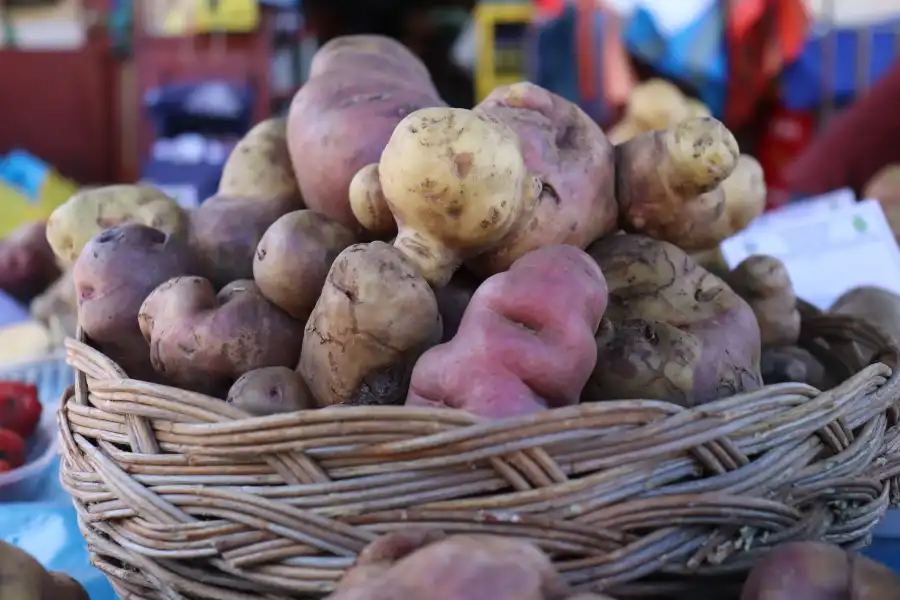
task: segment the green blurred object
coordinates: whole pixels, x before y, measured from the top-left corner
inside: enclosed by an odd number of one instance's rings
[[[132,32],[134,12],[134,0],[115,0],[108,16],[107,25],[112,44],[117,54],[121,56],[126,56],[130,54],[132,43]]]
[[[14,49],[17,45],[15,28],[11,18],[10,11],[8,6],[4,6],[4,10],[0,14],[0,20],[2,20],[2,24],[3,38],[5,42],[4,46],[8,48]]]

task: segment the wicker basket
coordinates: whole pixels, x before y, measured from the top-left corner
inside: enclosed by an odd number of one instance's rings
[[[363,547],[381,533],[411,527],[500,534],[531,539],[550,552],[563,575],[578,589],[604,590],[624,596],[649,596],[734,580],[774,544],[796,539],[823,539],[850,547],[862,546],[896,494],[900,463],[900,373],[897,353],[875,329],[847,317],[823,316],[806,309],[801,342],[846,382],[824,393],[802,384],[779,384],[690,410],[659,401],[621,401],[580,405],[498,422],[486,422],[459,411],[384,407],[348,407],[250,419],[220,400],[173,388],[128,379],[114,363],[81,341],[67,341],[67,360],[78,376],[61,404],[62,482],[73,498],[95,564],[105,572],[122,598],[235,600],[321,597],[329,592]],[[861,347],[882,348],[879,363],[862,365]]]

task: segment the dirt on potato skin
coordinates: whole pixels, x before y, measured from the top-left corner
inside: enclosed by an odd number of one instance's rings
[[[428,348],[441,341],[442,323],[434,293],[429,285],[402,254],[385,242],[352,245],[337,256],[331,268],[321,295],[307,323],[298,368],[320,407],[337,404],[378,405],[398,405],[405,401],[412,369],[419,356]]]
[[[700,267],[685,253],[673,245],[644,236],[625,234],[608,237],[587,248],[606,276],[610,297],[605,317],[609,323],[598,332],[598,362],[582,398],[589,401],[621,399],[660,399],[689,407],[758,388],[763,384],[760,372],[760,332],[752,309],[720,279]]]

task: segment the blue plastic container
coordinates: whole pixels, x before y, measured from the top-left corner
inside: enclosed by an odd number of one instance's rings
[[[888,511],[884,519],[875,530],[873,537],[873,543],[865,550],[864,554],[890,567],[900,574],[900,509]]]
[[[830,100],[839,106],[851,100],[864,90],[859,89],[859,84],[864,81],[871,85],[885,74],[894,62],[899,21],[891,21],[858,28],[845,28],[834,30],[830,39],[821,31],[813,32],[797,60],[784,70],[781,77],[780,94],[785,106],[794,110],[806,110],[815,108]],[[833,89],[825,90],[822,83],[827,68],[824,59],[833,51],[833,60],[831,78]],[[831,99],[822,97],[826,92],[834,95]],[[867,73],[860,73],[859,68],[868,69]],[[825,48],[828,43],[833,43],[832,48]]]

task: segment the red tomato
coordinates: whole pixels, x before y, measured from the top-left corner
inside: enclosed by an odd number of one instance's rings
[[[0,460],[0,474],[8,472],[12,470],[12,467],[6,461],[2,460]]]
[[[6,463],[10,470],[20,467],[26,463],[26,444],[22,437],[12,430],[6,429],[0,429],[0,463]]]
[[[38,399],[38,392],[36,386],[20,382],[6,381],[0,381],[0,427],[14,431],[24,438],[28,438],[34,431],[40,420],[42,412],[42,406]]]

